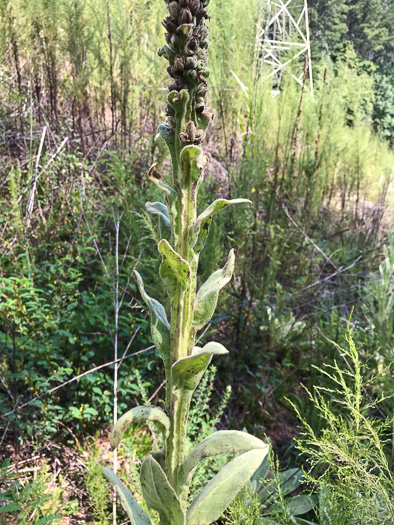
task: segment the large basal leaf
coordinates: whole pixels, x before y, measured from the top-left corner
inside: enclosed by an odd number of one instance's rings
[[[314,522],[309,521],[302,518],[294,518],[293,516],[294,523],[297,525],[319,525]],[[326,522],[320,522],[320,525],[326,525]],[[331,523],[327,522],[327,525],[331,525]]]
[[[169,366],[170,360],[170,325],[167,319],[167,316],[164,308],[159,301],[150,297],[145,291],[142,279],[139,273],[135,271],[137,282],[141,296],[150,310],[151,316],[151,329],[152,339],[158,350],[166,366]]]
[[[183,485],[186,481],[189,475],[194,469],[203,459],[221,454],[225,454],[229,453],[238,454],[241,452],[257,449],[268,450],[270,446],[261,440],[245,432],[237,431],[232,431],[219,431],[214,433],[195,446],[186,458],[180,469],[180,484]]]
[[[148,212],[159,217],[160,231],[164,236],[171,233],[171,225],[169,213],[167,206],[163,203],[159,202],[147,202],[145,205]]]
[[[256,471],[251,478],[251,482],[253,490],[256,493],[263,488],[263,481],[267,476],[270,471],[271,468],[269,459],[269,455],[267,455],[259,467]]]
[[[213,342],[208,343],[202,348],[194,347],[192,355],[182,358],[175,362],[172,367],[172,379],[175,387],[182,387],[192,391],[195,389],[211,360],[213,355],[222,355],[228,353],[227,349],[219,343]]]
[[[229,252],[228,260],[225,266],[221,269],[213,273],[198,291],[197,296],[196,294],[193,322],[193,330],[197,331],[203,328],[209,321],[212,317],[216,307],[220,290],[230,281],[233,273],[235,260],[234,249]]]
[[[149,456],[143,461],[140,474],[141,486],[144,498],[148,506],[158,512],[163,521],[172,525],[185,525],[185,516],[179,500],[173,488],[170,484],[165,473],[157,461],[153,457]]]
[[[160,241],[158,247],[159,251],[162,255],[162,262],[160,268],[160,274],[167,286],[171,294],[175,294],[179,284],[184,291],[186,289],[190,279],[190,269],[189,265],[170,245],[167,240],[164,239]]]
[[[209,525],[218,519],[223,513],[250,478],[261,463],[269,449],[256,449],[245,453],[239,456],[226,465],[206,486],[196,497],[191,504],[187,516],[187,525]]]
[[[279,478],[281,485],[281,492],[283,496],[288,494],[294,491],[299,487],[301,483],[304,478],[304,474],[302,470],[298,468],[293,468],[279,473]]]
[[[132,409],[119,418],[111,433],[110,441],[112,449],[115,449],[119,444],[123,438],[125,432],[130,425],[145,422],[154,422],[165,435],[169,432],[170,422],[168,417],[163,410],[156,407],[142,406],[137,406]]]
[[[296,496],[286,503],[287,508],[289,515],[296,516],[304,514],[308,512],[316,505],[317,501],[316,497],[308,495],[301,494]]]
[[[200,178],[201,173],[206,166],[208,162],[208,158],[203,154],[201,148],[191,145],[183,148],[180,155],[181,161],[181,168],[186,185],[188,180],[192,182],[197,182]]]
[[[278,476],[273,478],[269,482],[262,486],[262,489],[257,492],[261,502],[264,503],[268,502],[273,495],[277,494],[278,488],[278,483],[280,486],[280,491],[283,497],[289,494],[297,489],[300,485],[304,475],[301,469],[293,468],[279,473]]]
[[[141,508],[127,488],[125,487],[115,473],[108,467],[104,467],[102,471],[104,475],[107,479],[115,488],[118,494],[124,508],[131,521],[132,525],[153,525],[147,513]]]
[[[203,249],[209,232],[209,228],[214,214],[220,211],[230,205],[241,203],[247,203],[251,204],[251,201],[247,199],[236,199],[230,200],[222,199],[218,199],[211,204],[203,213],[198,216],[191,228],[191,236],[192,238],[191,243],[194,248],[195,253],[199,253]]]

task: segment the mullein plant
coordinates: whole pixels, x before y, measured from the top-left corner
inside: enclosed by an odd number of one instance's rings
[[[146,203],[147,210],[158,217],[158,226],[162,239],[157,246],[161,256],[160,276],[170,297],[170,321],[162,304],[147,294],[141,276],[135,271],[140,293],[150,312],[152,338],[164,363],[166,378],[166,393],[165,410],[152,406],[139,406],[132,409],[120,418],[111,433],[111,445],[114,450],[120,443],[129,425],[145,422],[155,423],[162,434],[164,450],[152,452],[142,463],[140,477],[142,493],[148,509],[158,511],[160,525],[203,525],[212,523],[218,519],[259,466],[268,452],[268,445],[255,437],[240,431],[217,431],[193,447],[186,457],[187,420],[192,395],[214,356],[229,353],[221,343],[211,342],[200,348],[196,343],[196,334],[208,324],[216,307],[220,290],[231,280],[234,267],[234,251],[230,251],[225,267],[214,272],[197,291],[197,274],[199,255],[205,244],[213,215],[229,205],[250,202],[244,199],[217,199],[198,216],[197,211],[197,196],[204,177],[203,173],[208,161],[201,148],[214,111],[206,105],[209,72],[208,66],[208,29],[205,22],[209,17],[206,8],[210,0],[166,0],[169,15],[164,21],[166,43],[159,52],[169,63],[168,72],[171,77],[166,109],[167,120],[158,128],[168,147],[172,162],[172,174],[164,181],[153,165],[150,171],[150,179],[163,191],[166,204],[160,202]],[[190,483],[197,465],[206,458],[228,453],[237,454],[205,487],[192,501],[188,501]],[[116,491],[133,525],[153,524],[152,518],[141,508],[128,490],[108,467],[102,471]]]

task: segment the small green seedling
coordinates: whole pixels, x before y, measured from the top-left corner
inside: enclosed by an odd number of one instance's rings
[[[168,146],[172,162],[172,174],[165,182],[152,165],[150,177],[164,193],[166,204],[160,202],[146,203],[147,210],[158,216],[158,226],[162,239],[157,247],[162,257],[160,275],[172,302],[169,321],[163,304],[147,295],[140,275],[136,272],[140,293],[150,311],[152,338],[163,360],[166,376],[166,411],[156,407],[136,407],[121,417],[111,432],[111,446],[116,449],[129,425],[144,422],[154,422],[163,433],[164,451],[154,452],[143,460],[140,475],[142,492],[148,508],[157,511],[160,517],[160,525],[208,525],[218,519],[261,464],[268,452],[268,444],[244,432],[232,431],[216,432],[197,444],[186,457],[185,450],[188,413],[192,396],[214,355],[224,355],[229,352],[219,342],[210,342],[202,347],[196,346],[196,334],[207,325],[214,313],[220,291],[232,278],[235,257],[232,249],[224,267],[214,272],[197,291],[197,271],[200,253],[205,245],[213,215],[229,205],[251,202],[244,199],[227,200],[219,198],[197,216],[197,196],[208,160],[200,147],[213,116],[213,110],[205,105],[210,71],[208,67],[208,29],[205,24],[208,14],[206,10],[209,0],[166,0],[169,16],[164,20],[166,44],[158,53],[169,61],[168,72],[172,79],[169,89],[166,111],[167,119],[159,128],[160,134]],[[196,467],[203,459],[226,453],[241,454],[225,466],[189,504],[188,498],[189,486]],[[115,488],[132,523],[136,525],[149,525],[152,521],[115,474],[107,467],[102,471]]]

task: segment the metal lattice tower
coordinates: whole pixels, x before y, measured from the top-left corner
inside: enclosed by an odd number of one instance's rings
[[[302,85],[303,81],[305,56],[308,63],[310,90],[313,96],[313,83],[311,57],[308,10],[307,0],[266,0],[266,20],[265,25],[261,26],[258,35],[258,69],[262,70],[263,66],[267,66],[271,69],[264,67],[263,74],[265,79],[271,78],[271,87],[274,94],[279,91],[283,73],[285,71],[289,72],[296,82]]]

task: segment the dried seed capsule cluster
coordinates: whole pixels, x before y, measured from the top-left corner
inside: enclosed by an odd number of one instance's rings
[[[184,91],[188,92],[186,110],[182,116],[182,123],[178,138],[182,144],[199,144],[203,141],[206,129],[213,116],[213,110],[206,106],[206,100],[208,88],[208,78],[211,70],[207,67],[208,57],[208,38],[209,31],[204,22],[209,18],[206,8],[210,0],[166,0],[169,15],[163,22],[166,31],[165,37],[167,45],[160,49],[159,54],[167,59],[169,63],[167,70],[172,80],[168,88],[172,95],[167,102],[166,111],[167,118],[166,125],[171,133],[176,130],[176,120],[177,102],[184,98],[180,92]]]

